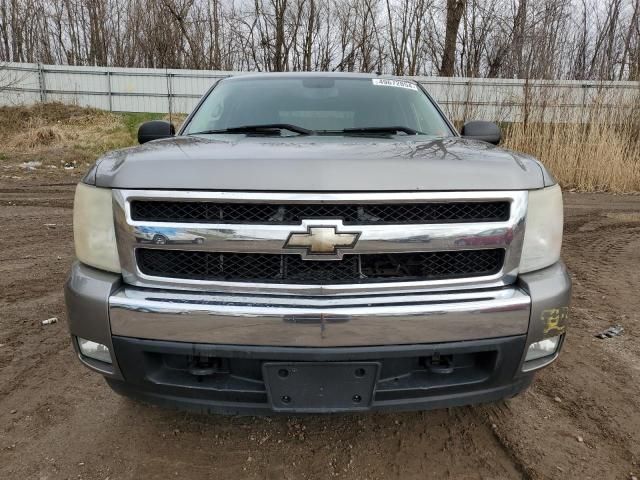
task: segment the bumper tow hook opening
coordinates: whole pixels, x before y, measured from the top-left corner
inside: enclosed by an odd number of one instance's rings
[[[188,370],[188,372],[192,375],[199,377],[209,376],[214,374],[219,371],[220,364],[218,358],[204,357],[195,357],[191,359]]]
[[[429,370],[431,373],[438,374],[451,374],[454,370],[453,359],[451,355],[441,355],[437,352],[430,357],[424,359],[425,368]]]

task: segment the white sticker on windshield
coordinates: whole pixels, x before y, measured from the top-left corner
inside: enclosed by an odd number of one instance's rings
[[[396,87],[409,89],[417,91],[418,89],[417,85],[411,82],[399,80],[389,79],[374,78],[372,81],[374,85]]]

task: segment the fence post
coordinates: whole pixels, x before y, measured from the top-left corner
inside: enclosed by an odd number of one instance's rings
[[[469,108],[470,102],[472,98],[471,93],[472,87],[472,80],[473,79],[469,78],[466,83],[467,87],[466,91],[465,102],[463,117],[463,120],[462,118],[463,123],[467,121],[467,119],[470,115]]]
[[[107,84],[108,99],[109,111],[111,112],[113,111],[112,98],[112,93],[111,76],[111,72],[107,70],[106,74]]]
[[[588,84],[584,83],[581,84],[582,94],[581,117],[581,123],[585,123],[586,111],[586,100],[587,90],[589,86]]]
[[[167,83],[168,105],[168,111],[169,117],[171,120],[172,114],[172,85],[171,78],[173,74],[168,72],[166,73],[167,77]]]
[[[45,76],[43,65],[42,65],[39,61],[37,65],[38,69],[39,90],[40,92],[40,102],[45,103],[47,99]]]

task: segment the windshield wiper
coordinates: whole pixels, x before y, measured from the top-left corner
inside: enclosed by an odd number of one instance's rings
[[[387,135],[394,134],[401,132],[410,135],[416,135],[422,133],[411,128],[402,126],[390,126],[388,127],[372,127],[350,128],[335,131],[327,130],[317,132],[317,133],[336,134],[364,134]]]
[[[310,135],[316,132],[299,126],[288,124],[265,124],[261,125],[248,125],[215,130],[208,130],[197,132],[189,133],[189,135],[214,134],[243,134],[247,133],[268,134],[282,131],[283,130],[287,130],[302,135]]]

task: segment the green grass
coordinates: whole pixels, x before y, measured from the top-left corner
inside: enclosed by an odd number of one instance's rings
[[[165,115],[161,113],[141,113],[128,112],[116,113],[116,114],[122,117],[126,128],[130,134],[133,140],[137,138],[137,132],[140,125],[146,121],[162,119]]]

